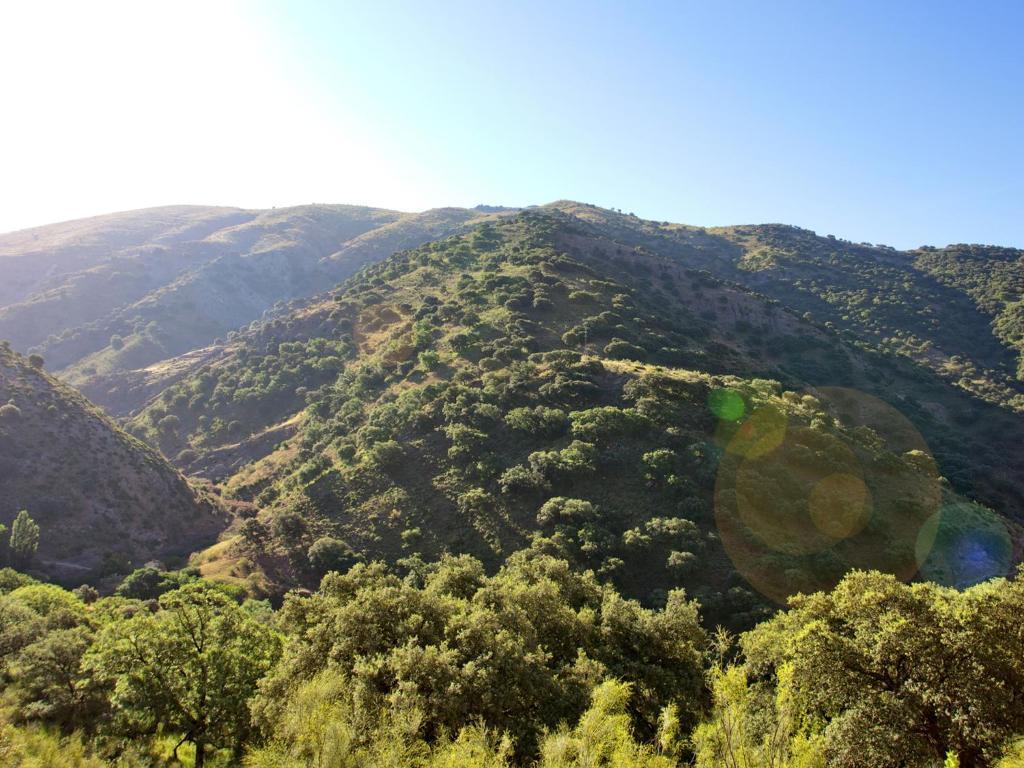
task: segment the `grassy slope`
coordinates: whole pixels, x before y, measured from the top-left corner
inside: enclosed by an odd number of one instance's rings
[[[783,387],[833,385],[971,400],[930,374],[894,358],[845,344],[839,336],[756,294],[688,267],[732,245],[695,230],[677,229],[662,255],[602,224],[556,210],[531,212],[396,256],[349,279],[338,296],[317,301],[239,337],[232,353],[168,390],[136,419],[132,427],[193,468],[224,471],[216,458],[251,441],[253,463],[225,481],[228,494],[264,506],[263,518],[298,511],[310,529],[293,542],[278,541],[258,553],[222,546],[218,556],[255,561],[280,584],[309,579],[301,553],[319,535],[337,535],[367,557],[435,556],[445,550],[470,551],[493,563],[538,536],[637,595],[657,599],[658,591],[682,584],[698,594],[714,616],[748,617],[760,610],[719,539],[727,531],[733,553],[756,573],[781,574],[782,581],[761,585],[768,594],[815,586],[882,555],[894,569],[906,568],[923,521],[944,496],[935,466],[901,454],[928,444],[904,444],[880,422],[870,434],[821,389],[804,397]],[[842,470],[861,475],[874,501],[870,521],[853,543],[823,544],[809,516],[808,499],[817,483]],[[789,454],[805,457],[802,474],[784,465],[729,463],[737,425],[717,419],[707,406],[711,392],[725,388],[741,396],[745,413],[766,412],[746,429],[784,426]],[[751,472],[784,487],[794,541],[808,541],[806,548],[763,547],[740,525]],[[941,438],[948,426],[930,414],[927,400],[899,404]],[[537,517],[546,500],[560,496],[587,501],[586,505]],[[260,436],[306,408],[306,417],[281,433],[278,447]],[[1017,418],[993,406],[996,418]],[[755,507],[761,517],[779,512]]]

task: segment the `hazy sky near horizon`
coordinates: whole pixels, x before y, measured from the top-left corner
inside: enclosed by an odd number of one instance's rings
[[[1024,3],[1016,2],[538,2],[320,2],[216,1],[55,3],[42,0],[0,5],[0,175],[0,232],[116,210],[180,203],[270,207],[316,202],[357,203],[411,210],[447,205],[529,205],[568,197],[660,219],[703,225],[779,221],[851,238],[906,247],[968,241],[1024,246]]]

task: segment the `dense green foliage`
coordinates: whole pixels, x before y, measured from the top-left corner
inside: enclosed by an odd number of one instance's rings
[[[1024,630],[1021,615],[1024,582],[993,581],[959,592],[927,583],[908,586],[885,574],[857,572],[848,576],[834,592],[797,598],[790,609],[742,637],[743,665],[725,668],[716,664],[710,676],[715,699],[714,716],[695,736],[699,765],[819,765],[840,766],[994,765],[1024,726],[1020,692],[1024,677],[1019,650]]]
[[[723,630],[710,637],[701,627],[699,605],[674,592],[662,610],[646,609],[566,562],[534,549],[516,554],[495,576],[487,576],[480,562],[465,556],[391,570],[379,562],[329,574],[316,594],[290,594],[279,612],[251,600],[238,603],[217,586],[194,579],[152,601],[106,596],[90,601],[8,570],[0,572],[0,752],[5,765],[142,766],[214,764],[270,768],[408,767],[669,768],[685,765],[743,768],[1013,766],[1024,724],[1024,663],[1020,654],[1024,582],[998,579],[961,591],[926,583],[907,585],[883,573],[853,572],[831,592],[798,597],[787,610],[741,636],[737,647]]]
[[[275,633],[220,592],[198,584],[185,586],[162,596],[156,614],[141,612],[127,620],[107,626],[96,640],[83,662],[95,681],[109,681],[114,688],[110,700],[116,730],[130,734],[150,734],[160,729],[182,734],[182,738],[196,745],[195,768],[202,766],[206,745],[231,748],[237,758],[250,735],[251,723],[247,703],[260,679],[272,668],[280,649]]]
[[[516,554],[495,577],[487,578],[480,563],[465,556],[441,561],[436,567],[414,570],[404,581],[378,567],[357,566],[344,576],[328,575],[315,598],[287,601],[282,611],[283,627],[295,637],[278,672],[266,682],[258,709],[273,724],[290,690],[326,667],[343,676],[352,690],[354,708],[373,712],[387,707],[420,712],[420,726],[426,734],[456,733],[461,726],[478,718],[489,730],[509,734],[522,751],[533,752],[543,729],[577,719],[586,707],[594,681],[609,678],[628,680],[634,685],[631,708],[638,728],[649,735],[656,729],[659,712],[672,701],[680,702],[682,719],[691,725],[701,708],[701,649],[704,644],[696,607],[681,593],[671,594],[663,611],[648,611],[549,556],[526,553]]]

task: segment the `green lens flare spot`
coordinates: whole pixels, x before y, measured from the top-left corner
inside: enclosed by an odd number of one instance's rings
[[[711,391],[708,400],[708,405],[711,411],[720,419],[727,421],[737,421],[743,417],[746,407],[743,397],[735,390],[721,388]]]

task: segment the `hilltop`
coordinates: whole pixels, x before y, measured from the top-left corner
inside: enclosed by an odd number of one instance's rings
[[[849,340],[886,354],[899,355],[980,398],[1016,411],[1024,411],[1024,375],[1020,374],[1021,354],[1020,302],[1024,291],[1024,251],[994,246],[956,245],[903,252],[884,245],[850,242],[797,227],[775,224],[706,228],[651,221],[571,201],[559,201],[549,206],[622,243],[641,247],[686,261],[691,267],[706,270],[720,279],[742,285],[843,334]]]

